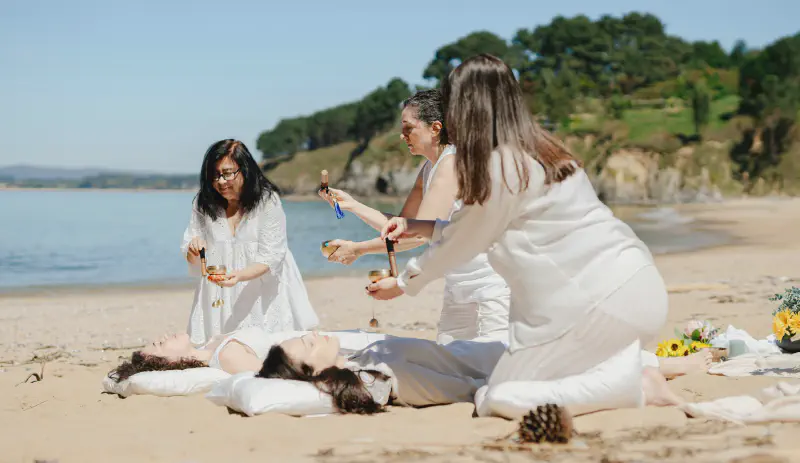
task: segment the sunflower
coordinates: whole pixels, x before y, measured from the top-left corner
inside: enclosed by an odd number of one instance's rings
[[[669,354],[666,348],[661,345],[663,343],[659,343],[659,345],[655,352],[655,354],[659,357],[669,357]]]
[[[775,336],[777,341],[781,341],[787,333],[787,324],[784,320],[786,319],[780,316],[785,312],[780,312],[774,316],[773,321],[773,332]]]
[[[709,344],[697,341],[695,341],[690,344],[690,351],[693,353],[705,348],[709,348],[712,346]]]
[[[785,325],[788,325],[792,314],[789,310],[783,310],[776,313],[775,316],[777,318]]]
[[[674,355],[677,356],[688,356],[691,352],[689,346],[681,345],[678,352]]]
[[[682,347],[684,347],[683,341],[679,339],[672,339],[668,341],[667,342],[667,349],[669,353],[671,356],[675,356]]]
[[[795,313],[790,315],[789,321],[787,325],[791,330],[793,335],[797,335],[800,334],[800,313]]]

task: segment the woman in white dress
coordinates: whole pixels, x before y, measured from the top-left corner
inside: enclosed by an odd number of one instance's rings
[[[193,274],[200,275],[200,250],[205,249],[209,265],[224,264],[229,272],[221,279],[201,279],[196,290],[188,327],[191,342],[197,345],[206,343],[213,336],[252,326],[262,327],[269,332],[310,329],[318,324],[318,318],[310,303],[301,275],[287,243],[286,219],[277,189],[263,174],[245,145],[238,140],[226,139],[213,144],[205,154],[200,177],[200,190],[195,200],[189,223],[184,233],[181,251],[185,255]],[[213,304],[220,299],[222,304]]]
[[[401,137],[413,155],[422,156],[426,159],[400,213],[401,217],[424,219],[446,219],[462,205],[456,198],[458,190],[455,167],[455,147],[448,144],[447,132],[443,125],[444,117],[440,90],[426,90],[417,93],[403,103]],[[480,253],[466,263],[446,273],[443,304],[438,327],[437,341],[442,344],[457,340],[482,339],[508,341],[508,308],[510,301],[510,291],[504,280],[492,269],[485,253]],[[320,190],[320,196],[333,205],[331,195],[335,195],[341,208],[352,213],[377,230],[382,228],[391,216],[364,205],[342,190],[329,188],[329,193]],[[338,239],[329,244],[339,247],[328,260],[350,265],[363,254],[382,254],[386,252],[385,242],[378,238],[369,241],[355,242]],[[398,251],[408,250],[425,244],[428,240],[404,239],[394,248]]]
[[[448,132],[459,153],[456,159],[459,195],[466,205],[447,222],[392,218],[382,230],[382,238],[427,237],[433,242],[419,259],[412,259],[398,279],[371,284],[368,289],[376,299],[390,299],[404,294],[417,295],[425,285],[485,251],[493,267],[511,288],[510,343],[489,380],[489,389],[511,381],[543,382],[584,375],[634,344],[638,345],[656,335],[666,320],[668,305],[665,285],[645,244],[599,200],[586,173],[561,142],[536,124],[525,104],[519,85],[508,65],[491,55],[480,55],[467,60],[451,73],[443,87]],[[604,408],[602,396],[582,405],[580,413]]]

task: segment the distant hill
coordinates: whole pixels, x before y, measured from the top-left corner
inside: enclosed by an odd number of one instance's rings
[[[191,189],[197,187],[197,174],[166,174],[141,171],[118,171],[96,168],[69,168],[26,165],[0,167],[0,185],[29,188],[94,188],[171,189]]]
[[[108,173],[111,171],[97,168],[67,168],[26,165],[22,164],[12,166],[0,167],[0,178],[11,179],[18,181],[31,180],[76,180]]]

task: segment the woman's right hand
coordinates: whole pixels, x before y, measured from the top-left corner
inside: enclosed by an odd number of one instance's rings
[[[188,248],[188,253],[195,257],[200,255],[200,250],[206,248],[207,248],[206,242],[201,238],[195,236],[190,242]]]
[[[381,239],[389,239],[393,241],[397,241],[402,238],[410,238],[415,237],[419,234],[410,228],[414,228],[411,226],[406,218],[396,216],[389,219],[382,229],[381,234]]]
[[[338,249],[328,257],[328,261],[333,262],[337,262],[344,265],[350,265],[354,262],[362,255],[357,243],[350,241],[336,239],[329,242],[329,246],[338,246]]]
[[[349,210],[357,203],[351,195],[342,190],[332,188],[328,188],[328,192],[321,190],[318,193],[321,198],[329,203],[330,207],[334,207],[334,196],[339,205],[342,210]]]

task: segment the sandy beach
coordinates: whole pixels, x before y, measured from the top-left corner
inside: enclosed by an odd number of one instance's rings
[[[416,409],[395,407],[380,416],[337,416],[298,418],[281,415],[239,416],[211,403],[201,395],[169,398],[135,396],[125,399],[102,393],[101,380],[127,354],[160,334],[184,330],[192,298],[191,288],[53,289],[0,295],[0,424],[0,462],[87,462],[414,461],[594,461],[767,462],[800,460],[800,424],[774,424],[745,426],[688,418],[676,408],[647,408],[603,412],[576,418],[578,434],[570,445],[515,448],[492,443],[516,429],[516,423],[494,418],[472,418],[473,405],[463,404]],[[674,328],[693,318],[709,319],[724,329],[729,323],[759,338],[769,335],[773,303],[766,298],[800,281],[800,199],[746,199],[717,204],[681,206],[682,213],[703,220],[708,228],[724,230],[736,238],[735,244],[683,254],[660,255],[655,259],[670,289],[670,315],[660,339],[673,337]],[[387,303],[374,302],[364,294],[365,278],[339,277],[307,280],[309,293],[325,330],[367,328],[373,308],[386,333],[433,339],[441,301],[441,282],[431,285],[417,298],[404,297]],[[780,381],[770,377],[728,378],[695,373],[669,382],[671,389],[687,400],[700,401],[751,392]],[[44,359],[44,376],[41,382],[23,382],[32,373],[39,373]],[[655,349],[656,339],[646,347]]]

